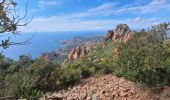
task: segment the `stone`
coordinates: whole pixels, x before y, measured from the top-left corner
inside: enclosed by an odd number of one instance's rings
[[[48,92],[44,95],[48,98],[51,98],[53,94],[51,93],[53,92]]]
[[[92,96],[92,100],[97,100],[97,97],[94,93]]]
[[[85,99],[87,100],[91,100],[91,98],[93,97],[89,96]]]
[[[69,86],[68,90],[70,91],[71,89]]]
[[[158,95],[158,91],[157,94],[153,94],[153,91],[146,90],[142,90],[144,89],[140,87],[135,85],[134,83],[124,79],[125,78],[119,78],[115,76],[110,75],[106,75],[104,76],[96,77],[92,77],[87,79],[83,79],[80,84],[75,86],[71,89],[67,90],[63,93],[59,92],[52,95],[54,96],[51,96],[51,93],[45,93],[47,94],[53,98],[41,99],[42,100],[156,100],[158,97],[163,98],[159,100],[170,100],[170,97],[164,96],[163,94],[169,94],[170,88],[166,87],[162,92],[164,93],[161,95]],[[62,97],[63,95],[63,99],[58,99],[55,97]],[[63,91],[62,89],[61,91]]]
[[[60,93],[55,94],[57,93],[53,93],[53,96],[59,99],[62,99],[63,97],[64,96]]]
[[[73,100],[75,99],[71,96],[69,96],[68,95],[67,100]]]
[[[87,93],[80,93],[80,99],[86,99],[87,97]]]

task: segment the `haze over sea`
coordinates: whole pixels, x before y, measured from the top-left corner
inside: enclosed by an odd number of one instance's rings
[[[28,33],[19,33],[22,35],[17,36],[12,38],[12,40],[15,40],[17,42],[22,42],[32,37],[33,37],[30,41],[31,43],[27,45],[17,45],[11,46],[8,48],[4,50],[1,47],[0,49],[1,53],[3,50],[3,53],[6,57],[17,60],[20,55],[28,55],[32,57],[33,58],[39,57],[41,54],[41,53],[49,51],[54,51],[62,47],[61,41],[68,40],[74,37],[79,36],[88,36],[101,35],[105,33],[105,31],[82,31],[84,32],[79,31],[77,32],[43,32],[45,33],[41,32],[35,33],[34,32]]]

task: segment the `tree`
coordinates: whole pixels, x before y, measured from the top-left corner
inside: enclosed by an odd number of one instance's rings
[[[26,44],[30,41],[28,40],[27,40],[23,42],[18,43],[14,42],[11,41],[11,39],[10,35],[16,35],[20,32],[17,31],[19,27],[25,26],[31,21],[26,21],[25,23],[21,23],[25,18],[27,14],[27,3],[26,6],[26,12],[24,16],[22,18],[20,15],[19,11],[16,9],[17,3],[12,0],[0,0],[0,38],[2,38],[1,40],[0,47],[7,48],[11,45],[17,45],[21,44],[20,45]],[[7,38],[4,39],[5,35]]]

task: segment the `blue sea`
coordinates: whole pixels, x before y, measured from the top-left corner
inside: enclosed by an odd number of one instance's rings
[[[16,60],[17,60],[20,55],[27,55],[31,56],[34,59],[40,56],[41,54],[41,53],[49,51],[54,51],[62,47],[61,41],[68,40],[74,37],[79,36],[87,36],[102,35],[106,32],[104,31],[85,31],[83,32],[47,32],[33,33],[35,32],[29,33],[20,33],[20,35],[16,35],[16,36],[12,38],[12,41],[18,42],[22,42],[26,40],[31,38],[30,42],[32,43],[25,45],[15,45],[8,47],[10,48],[4,49],[0,48],[0,51],[3,52],[3,56],[4,55],[8,58],[10,58]]]

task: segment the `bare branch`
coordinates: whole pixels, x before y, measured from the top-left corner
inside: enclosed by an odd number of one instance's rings
[[[0,11],[0,34],[3,34],[3,35],[0,36],[1,37],[9,35],[10,34],[6,34],[4,35],[4,33],[12,33],[14,35],[19,35],[19,32],[17,31],[19,27],[27,26],[32,20],[31,18],[31,20],[27,20],[23,23],[20,23],[26,18],[27,14],[28,10],[27,12],[28,2],[26,4],[25,14],[21,17],[20,16],[19,10],[17,8],[16,10],[17,3],[12,0],[4,0],[0,2],[0,6],[2,9]],[[27,40],[23,42],[18,43],[12,42],[10,41],[11,37],[7,39],[1,41],[0,47],[6,48],[10,46],[11,45],[25,45],[30,43],[29,40]]]
[[[1,41],[0,47],[3,47],[5,49],[12,45],[27,45],[31,43],[30,41],[33,39],[36,34],[33,34],[32,36],[23,42],[10,42],[11,37],[8,37],[8,39],[4,40]]]
[[[2,0],[4,1],[0,2],[0,6],[1,5],[7,0]]]

